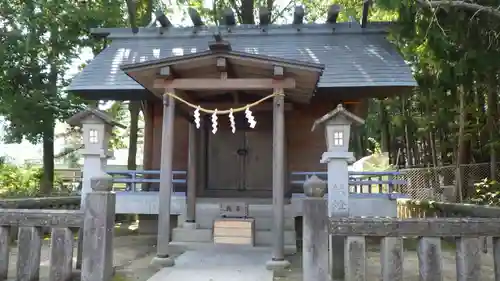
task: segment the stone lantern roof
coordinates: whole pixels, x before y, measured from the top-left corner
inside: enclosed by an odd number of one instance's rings
[[[66,120],[67,123],[72,126],[81,126],[84,120],[88,119],[89,118],[93,118],[111,126],[116,126],[124,129],[127,127],[115,121],[114,120],[110,115],[105,112],[95,108],[88,108],[74,115]]]
[[[338,104],[336,108],[315,121],[311,129],[311,131],[313,131],[319,126],[335,118],[336,117],[342,116],[349,122],[356,125],[362,125],[366,122],[361,118],[350,112],[343,107],[342,104]]]

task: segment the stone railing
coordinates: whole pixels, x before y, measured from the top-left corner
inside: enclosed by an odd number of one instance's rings
[[[49,276],[49,281],[65,281],[72,280],[73,273],[73,251],[76,245],[74,233],[83,226],[82,264],[81,271],[81,281],[109,281],[112,276],[113,261],[112,256],[112,246],[114,219],[115,194],[110,192],[112,183],[110,178],[93,180],[93,191],[86,196],[86,211],[74,210],[9,209],[0,209],[0,280],[6,280],[9,268],[10,244],[9,234],[14,228],[19,228],[17,237],[18,241],[17,246],[16,280],[28,281],[39,280],[42,242],[42,228],[51,228],[51,232]]]
[[[0,200],[0,208],[3,209],[55,209],[72,210],[76,210],[80,209],[81,196],[62,196],[60,197],[51,197],[29,198],[3,199]]]
[[[481,243],[479,237],[486,236],[493,236],[493,253],[495,269],[495,280],[500,281],[500,226],[500,219],[472,218],[440,218],[408,219],[365,217],[337,218],[327,218],[327,201],[317,198],[306,198],[304,202],[303,233],[303,265],[304,281],[312,280],[323,281],[329,280],[329,267],[328,240],[329,235],[346,237],[345,242],[345,281],[358,281],[375,280],[377,276],[367,276],[366,269],[367,262],[366,253],[366,237],[382,237],[381,244],[381,281],[403,281],[403,237],[418,237],[418,244],[419,280],[426,281],[443,280],[443,261],[441,255],[441,237],[454,237],[456,241],[456,260],[457,280],[480,280],[480,252]]]

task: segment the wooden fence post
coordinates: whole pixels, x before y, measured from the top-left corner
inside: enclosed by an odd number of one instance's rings
[[[85,199],[85,207],[83,237],[82,262],[82,281],[109,281],[113,274],[113,241],[116,197],[114,193],[110,192],[112,187],[112,178],[107,176],[103,176],[98,178],[93,178],[91,181],[92,192],[88,193]]]
[[[303,204],[303,280],[306,281],[312,280],[317,281],[325,281],[330,280],[329,276],[328,247],[329,243],[328,224],[328,218],[327,213],[328,209],[326,199],[310,197],[304,199]]]
[[[74,239],[72,231],[66,227],[57,227],[52,229],[51,236],[51,240],[49,278],[50,281],[70,281],[72,277],[73,253],[73,239]]]
[[[9,263],[10,251],[10,242],[9,231],[10,231],[9,227],[4,226],[0,226],[0,276],[0,280],[6,280],[8,276]]]
[[[17,273],[16,280],[21,281],[33,281],[39,279],[40,264],[41,246],[41,232],[39,227],[35,227],[21,226],[18,232],[18,246],[17,269]]]

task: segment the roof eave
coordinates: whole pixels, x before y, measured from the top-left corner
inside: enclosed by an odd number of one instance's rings
[[[237,51],[216,52],[214,51],[209,50],[201,52],[180,56],[176,56],[142,62],[121,65],[120,69],[126,73],[130,72],[159,67],[167,66],[188,61],[194,59],[213,56],[230,57],[243,59],[246,58],[275,63],[278,65],[284,65],[287,67],[298,67],[320,73],[320,77],[325,68],[324,64],[306,62],[297,60],[283,59],[270,56],[260,55]]]

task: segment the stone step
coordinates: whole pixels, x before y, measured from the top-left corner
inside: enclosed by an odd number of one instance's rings
[[[248,216],[253,218],[266,217],[272,217],[273,212],[273,208],[272,204],[249,204],[248,207]],[[214,217],[220,216],[220,205],[212,203],[197,203],[196,208],[196,214],[199,215],[213,216]],[[285,214],[291,213],[292,209],[292,204],[288,204],[284,206]]]
[[[219,219],[220,217],[218,214],[213,216],[209,216],[206,214],[198,214],[196,222],[201,229],[211,229],[215,219]],[[271,230],[273,225],[273,217],[256,217],[255,220],[255,226],[256,230]],[[286,230],[295,230],[295,218],[285,218],[284,222],[285,226],[284,226]]]
[[[203,228],[192,229],[179,227],[173,229],[172,236],[172,241],[175,242],[201,242],[199,243],[213,242],[213,229],[201,229]],[[255,230],[255,246],[268,246],[272,245],[273,241],[273,235],[272,231],[268,230]],[[295,231],[291,230],[285,230],[284,236],[284,243],[287,245],[295,245],[296,241],[296,235]]]
[[[179,242],[171,241],[170,245],[181,248],[181,249],[188,250],[210,249],[214,247],[214,246],[213,242]],[[290,245],[292,244],[288,245],[285,245],[285,255],[292,255],[297,253],[297,248],[296,244]],[[249,246],[247,247],[254,248],[259,248],[266,249],[269,251],[269,255],[271,256],[272,248],[272,246],[257,246],[253,247]],[[244,247],[246,246],[236,245],[229,245],[232,247]]]

